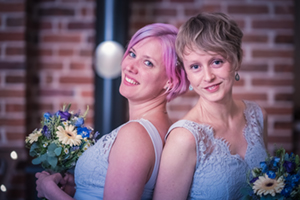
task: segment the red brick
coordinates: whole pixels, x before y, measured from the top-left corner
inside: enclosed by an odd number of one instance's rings
[[[36,21],[38,22],[33,22],[31,26],[33,29],[38,31],[41,30],[49,30],[53,28],[52,22],[48,21]]]
[[[264,108],[269,115],[284,115],[291,114],[293,113],[293,109],[292,108],[288,108],[282,107],[284,108],[274,107],[264,107]]]
[[[94,52],[93,50],[89,49],[83,49],[85,50],[80,50],[80,54],[81,56],[85,56],[92,57]]]
[[[63,67],[62,63],[38,63],[38,67],[39,69],[48,70],[61,70]]]
[[[237,81],[234,82],[234,86],[244,86],[244,81],[242,77],[241,76],[241,80]]]
[[[233,97],[237,99],[253,100],[267,100],[267,95],[264,93],[241,93],[237,94],[235,93],[234,92]]]
[[[95,42],[95,36],[94,35],[92,36],[88,36],[87,41],[87,43],[92,44],[96,43]]]
[[[201,12],[220,12],[221,10],[221,6],[216,4],[217,5],[203,5],[202,7],[198,8],[188,8],[184,9],[184,14],[187,16],[193,16],[199,14]]]
[[[274,124],[274,128],[277,129],[290,129],[288,130],[292,129],[292,123],[290,122],[275,122]]]
[[[247,14],[245,15],[253,14],[257,15],[258,14],[265,14],[269,13],[269,10],[267,6],[261,5],[228,5],[228,13],[231,14]]]
[[[274,71],[277,72],[293,72],[294,68],[294,67],[293,65],[285,64],[276,64],[274,67]]]
[[[4,89],[0,89],[0,96],[1,98],[5,97],[3,98],[8,97],[25,97],[25,91],[23,90],[15,90],[9,89],[11,90]]]
[[[266,35],[259,35],[251,34],[253,35],[248,34],[246,35],[244,35],[243,38],[243,43],[267,43],[268,41],[268,36]]]
[[[162,2],[165,0],[132,0],[130,1],[136,3],[140,2],[138,3],[142,3],[151,2],[149,3],[154,2]],[[184,1],[186,0],[181,0]]]
[[[62,84],[94,84],[93,79],[89,77],[74,77],[66,76],[62,76],[61,78],[60,76],[59,82]]]
[[[81,11],[81,15],[84,16],[89,16],[93,17],[97,14],[95,14],[96,10],[95,12],[96,9],[82,8]]]
[[[25,8],[24,3],[11,3],[5,2],[4,4],[3,0],[1,3],[0,1],[0,12],[25,12]]]
[[[23,26],[25,25],[25,21],[24,17],[20,18],[14,18],[10,17],[6,19],[6,26],[9,27],[18,27]]]
[[[6,78],[6,83],[25,83],[25,77],[23,76],[19,76],[7,75]]]
[[[78,63],[72,62],[74,63],[70,63],[70,69],[75,70],[80,70],[85,69],[85,64],[83,63]]]
[[[268,136],[268,143],[271,144],[275,144],[273,143],[277,144],[286,143],[290,143],[291,145],[292,141],[292,137],[291,136],[287,136],[283,135],[284,136]]]
[[[266,50],[260,50],[256,49],[252,51],[252,54],[254,58],[273,58],[271,57],[276,58],[293,58],[293,55],[294,51],[292,50],[270,50],[272,49]]]
[[[9,103],[5,105],[5,108],[6,112],[24,112],[25,110],[25,105],[21,104],[12,104],[14,103],[10,104]]]
[[[0,125],[11,126],[24,126],[25,124],[25,120],[23,119],[14,119],[0,118]]]
[[[242,64],[241,68],[239,69],[242,71],[257,71],[264,72],[268,71],[268,65],[266,64]]]
[[[94,98],[94,91],[82,91],[81,94],[82,97],[90,98]]]
[[[294,6],[282,5],[278,6],[275,6],[275,14],[286,14],[293,15],[294,13]]]
[[[278,43],[283,44],[281,43],[290,44],[294,44],[294,37],[291,35],[276,35],[275,39],[275,43]]]
[[[94,30],[95,28],[95,24],[90,22],[72,22],[68,24],[68,29],[73,30]]]
[[[24,33],[18,32],[0,32],[0,41],[24,41]]]
[[[23,55],[24,55],[24,48],[22,47],[7,47],[6,50],[6,55],[11,56],[20,55],[18,56]]]
[[[52,34],[50,35],[46,35],[42,37],[42,42],[49,43],[53,43],[57,42],[64,43],[79,43],[81,40],[81,36],[79,35],[64,35],[58,34],[60,35]]]
[[[75,9],[73,8],[68,9],[66,8],[54,7],[52,8],[42,8],[38,10],[38,15],[41,16],[58,16],[56,17],[61,16],[75,16]]]
[[[176,9],[172,9],[162,8],[158,9],[160,8],[157,8],[153,10],[153,15],[156,16],[176,16],[177,12]]]
[[[291,86],[293,85],[293,81],[290,79],[271,79],[273,80],[267,79],[253,79],[252,81],[252,85],[257,86]]]
[[[291,31],[294,27],[294,24],[292,20],[282,20],[278,19],[276,20],[253,20],[252,25],[253,28],[260,29],[291,29]]]
[[[64,96],[73,96],[74,94],[75,93],[71,90],[55,89],[40,89],[38,93],[40,95],[38,96],[45,97],[52,97],[61,96],[59,97]]]
[[[277,93],[279,94],[275,94],[275,100],[278,101],[288,101],[292,102],[293,100],[293,95],[291,94],[281,93]]]
[[[6,133],[6,137],[8,141],[17,141],[24,140],[24,135],[19,133],[8,133],[10,132]]]
[[[58,52],[59,56],[72,56],[73,54],[73,50],[71,49],[60,49]]]

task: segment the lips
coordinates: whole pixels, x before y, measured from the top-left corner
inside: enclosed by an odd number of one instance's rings
[[[203,88],[208,91],[213,92],[217,90],[218,90],[219,86],[221,83],[217,83],[219,84],[216,84]]]
[[[138,82],[137,81],[133,79],[128,77],[129,76],[125,76],[124,81],[125,79],[125,83],[132,85],[137,85],[140,83]]]

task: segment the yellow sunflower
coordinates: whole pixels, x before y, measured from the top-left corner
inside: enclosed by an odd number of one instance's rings
[[[57,127],[58,131],[56,133],[59,140],[63,144],[67,145],[68,143],[71,147],[72,146],[80,145],[81,143],[82,136],[77,134],[77,131],[73,125],[69,125],[65,126],[65,130],[62,126],[59,126]]]
[[[27,142],[25,143],[29,142],[31,145],[33,142],[37,142],[39,137],[43,134],[41,133],[42,129],[41,128],[38,132],[36,129],[30,134],[29,134],[25,141]]]
[[[277,180],[275,179],[270,179],[266,173],[265,176],[260,176],[254,183],[253,187],[254,193],[257,193],[261,198],[263,194],[264,195],[270,194],[273,196],[277,195],[275,194],[281,192],[285,185],[284,182],[283,177],[278,178]]]

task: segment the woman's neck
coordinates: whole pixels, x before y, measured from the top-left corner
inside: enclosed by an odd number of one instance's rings
[[[146,118],[154,114],[156,115],[163,114],[167,114],[166,107],[166,100],[152,100],[154,101],[149,101],[141,103],[131,102],[129,100],[129,120],[133,120],[142,118]]]

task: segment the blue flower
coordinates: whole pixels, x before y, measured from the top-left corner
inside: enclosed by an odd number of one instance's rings
[[[283,165],[287,172],[289,173],[293,172],[296,166],[295,167],[295,163],[288,161],[284,161]]]
[[[284,188],[281,192],[281,196],[282,195],[286,197],[289,197],[291,192],[292,192],[293,188],[293,187],[287,184],[286,184]]]
[[[70,113],[66,111],[64,112],[59,110],[56,114],[58,117],[59,115],[63,122],[64,121],[69,120],[71,116],[71,114]]]
[[[260,161],[260,165],[262,169],[262,172],[265,173],[268,171],[268,167],[265,161],[261,162]]]
[[[49,129],[45,124],[42,129],[42,134],[48,139],[52,138],[51,137],[51,133]]]
[[[78,127],[82,126],[84,123],[84,119],[80,117],[79,119],[78,117],[76,123],[75,121],[75,126]]]
[[[79,127],[81,128],[77,128],[77,134],[82,136],[82,138],[85,138],[90,136],[91,130],[87,129],[89,128],[83,127],[84,128]]]
[[[250,183],[254,183],[255,181],[259,179],[259,177],[257,177],[253,178],[250,182]]]
[[[47,120],[49,120],[52,115],[48,112],[47,112],[45,113],[44,113],[43,117]]]
[[[267,174],[269,178],[274,179],[276,178],[276,173],[273,171],[268,171]]]

